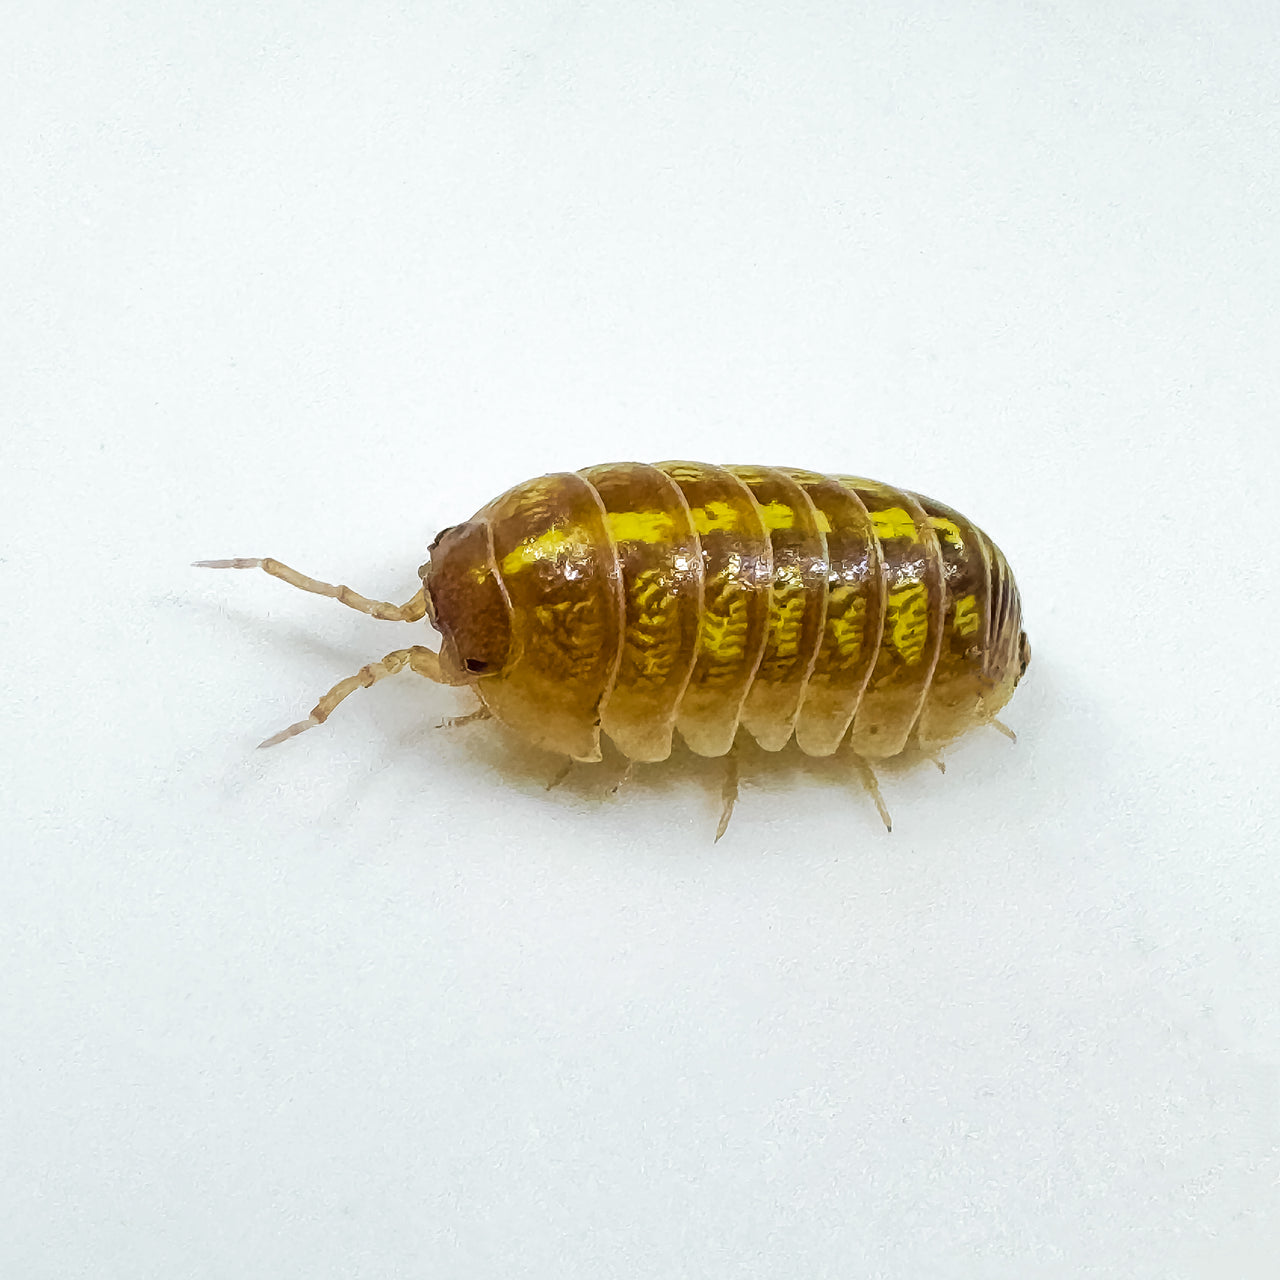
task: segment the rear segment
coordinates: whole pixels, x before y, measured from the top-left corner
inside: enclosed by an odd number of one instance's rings
[[[984,656],[983,673],[986,690],[982,703],[982,719],[988,720],[999,712],[1009,701],[1029,662],[1030,650],[1022,624],[1020,597],[1012,572],[1002,552],[985,534],[979,534],[990,560],[992,577],[991,630]]]

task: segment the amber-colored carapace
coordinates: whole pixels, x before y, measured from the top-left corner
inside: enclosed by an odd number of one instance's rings
[[[725,756],[742,727],[766,750],[777,751],[793,739],[808,756],[827,756],[846,743],[862,762],[896,755],[913,743],[931,753],[974,726],[992,722],[1010,697],[1030,658],[1016,585],[1002,552],[961,514],[929,498],[867,479],[769,467],[669,462],[610,464],[540,477],[516,486],[437,538],[421,570],[422,590],[404,606],[380,602],[306,577],[270,559],[203,562],[216,567],[255,567],[384,619],[431,622],[443,636],[439,654],[422,645],[396,651],[335,687],[308,717],[270,742],[320,723],[349,692],[406,667],[434,680],[473,687],[485,711],[531,743],[574,760],[599,761],[603,732],[629,761],[660,761],[669,755],[677,732],[698,755]]]
[[[471,683],[493,715],[539,746],[581,760],[599,760],[601,731],[631,760],[664,760],[677,730],[697,754],[727,753],[741,724],[766,750],[778,750],[794,737],[808,755],[831,755],[846,739],[864,759],[894,756],[914,739],[932,750],[999,712],[1021,673],[1021,619],[1016,587],[1001,552],[962,515],[930,499],[874,481],[786,469],[675,462],[614,464],[547,476],[516,486],[439,540],[421,573],[452,681]]]

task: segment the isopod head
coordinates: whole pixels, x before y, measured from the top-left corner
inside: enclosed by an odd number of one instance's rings
[[[440,661],[442,673],[453,685],[473,684],[482,677],[496,675],[505,667],[511,644],[510,611],[503,585],[494,572],[490,526],[486,520],[473,520],[444,530],[430,546],[430,560],[419,569],[426,595],[427,617],[441,635]]]

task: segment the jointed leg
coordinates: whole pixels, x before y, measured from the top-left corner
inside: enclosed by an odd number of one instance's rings
[[[609,795],[613,796],[617,795],[621,788],[629,782],[633,774],[636,762],[631,759],[627,759],[625,766],[615,782],[609,789]]]
[[[872,799],[887,830],[892,832],[892,824],[891,817],[881,793],[876,775],[868,761],[861,756],[851,752],[855,768]]]
[[[461,727],[476,722],[492,718],[492,713],[486,705],[482,704],[473,711],[457,716],[447,718],[441,721],[437,728],[452,728]]]
[[[1011,741],[1016,743],[1017,737],[1015,731],[993,716],[988,721],[988,723]]]
[[[274,559],[243,558],[194,562],[196,567],[243,569],[258,568],[301,590],[335,599],[353,609],[382,620],[412,622],[423,619],[426,611],[425,588],[420,589],[411,600],[402,605],[368,599],[344,585],[333,585],[306,576]]]
[[[722,810],[713,843],[717,843],[727,830],[739,795],[739,767],[736,745],[725,755],[725,771],[722,784]]]
[[[367,687],[407,666],[420,675],[436,682],[443,683],[437,655],[422,645],[391,652],[380,661],[368,664],[355,674],[341,681],[324,695],[307,718],[290,726],[260,743],[259,747],[270,747],[324,722],[336,707],[350,694],[359,688]]]

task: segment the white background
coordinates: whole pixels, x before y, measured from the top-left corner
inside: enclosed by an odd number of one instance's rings
[[[0,1273],[6,1277],[698,1277],[1273,1277],[1280,1244],[1280,838],[1275,505],[1280,465],[1280,12],[1273,3],[655,4],[12,4],[2,26],[0,585],[6,687],[0,743]],[[713,847],[720,770],[682,754],[607,799],[617,761],[544,792],[555,765],[483,726],[435,731],[466,700],[405,675],[351,699],[325,727],[267,753],[252,744],[303,714],[333,681],[416,636],[255,575],[188,570],[197,557],[269,555],[383,598],[407,599],[431,534],[528,475],[628,458],[760,462],[860,472],[930,493],[966,511],[1003,545],[1020,579],[1035,658],[1007,716],[1020,742],[979,732],[932,766],[885,771],[893,835],[838,764],[754,757],[729,836]]]

